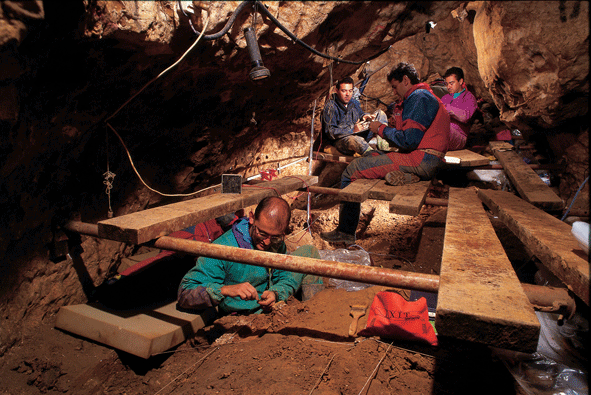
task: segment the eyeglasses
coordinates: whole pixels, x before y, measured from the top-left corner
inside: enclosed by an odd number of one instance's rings
[[[252,226],[257,236],[264,240],[269,240],[273,244],[279,243],[284,240],[284,234],[280,235],[270,235],[266,233],[261,231],[256,225],[252,224]]]

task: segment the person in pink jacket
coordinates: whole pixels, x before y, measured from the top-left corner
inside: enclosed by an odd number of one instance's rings
[[[449,150],[459,150],[464,148],[466,144],[467,138],[471,125],[471,119],[475,112],[478,108],[476,99],[473,94],[468,91],[464,82],[464,74],[462,69],[458,67],[452,67],[447,70],[444,75],[445,82],[449,93],[441,98],[441,100],[449,114],[450,118],[450,133]]]

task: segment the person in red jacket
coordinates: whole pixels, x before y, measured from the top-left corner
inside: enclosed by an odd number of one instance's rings
[[[412,65],[402,61],[389,72],[387,79],[395,93],[403,100],[393,115],[390,125],[375,121],[370,123],[370,130],[386,140],[391,147],[396,147],[400,151],[386,153],[371,151],[352,161],[341,175],[341,189],[357,179],[385,179],[390,185],[396,185],[430,179],[434,177],[438,168],[444,164],[444,156],[448,149],[450,128],[450,118],[442,102],[432,91],[428,84],[419,83],[418,73]],[[320,233],[323,239],[330,242],[343,242],[351,244],[355,242],[355,235],[360,213],[360,203],[352,202],[341,202],[339,224],[334,231]]]

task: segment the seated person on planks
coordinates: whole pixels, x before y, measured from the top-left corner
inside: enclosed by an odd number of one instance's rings
[[[185,309],[203,309],[217,305],[220,313],[229,313],[236,312],[248,314],[269,310],[274,303],[286,300],[299,289],[305,276],[304,274],[211,258],[199,257],[195,266],[182,278],[178,291],[178,305]],[[244,217],[234,223],[231,229],[215,240],[213,244],[286,254],[286,246],[283,239],[291,217],[290,205],[283,199],[278,197],[267,197],[260,202],[255,210],[254,216]],[[292,255],[321,259],[318,250],[312,246],[306,245],[297,249]],[[314,276],[306,276],[305,282],[318,281]]]
[[[373,120],[377,117],[381,121],[386,122],[386,116],[382,111],[378,111],[377,115],[363,113],[359,101],[353,98],[354,86],[352,77],[347,77],[336,84],[336,91],[327,102],[324,108],[322,119],[322,132],[326,139],[340,152],[345,155],[363,154],[373,149],[368,144],[374,134],[369,130],[369,121]]]
[[[392,125],[375,121],[370,123],[370,130],[383,138],[392,146],[399,148],[399,152],[382,153],[375,150],[355,159],[346,167],[341,176],[341,189],[358,179],[385,179],[387,184],[396,185],[432,179],[443,164],[449,141],[450,122],[448,113],[440,100],[432,91],[428,84],[420,83],[417,71],[411,64],[401,62],[393,68],[387,76],[387,80],[390,84],[395,94],[403,99],[397,107],[402,111],[393,113]],[[344,242],[350,244],[354,243],[360,214],[360,203],[342,201],[339,213],[339,224],[335,230],[321,233],[321,238],[329,242]]]
[[[472,117],[478,108],[477,101],[473,94],[468,91],[464,82],[464,74],[462,69],[458,67],[452,67],[445,72],[444,76],[447,88],[449,93],[441,98],[449,114],[450,118],[450,137],[449,150],[460,150],[464,148],[466,144],[468,134],[470,130]]]

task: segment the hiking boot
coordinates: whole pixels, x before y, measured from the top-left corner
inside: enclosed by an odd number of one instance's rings
[[[386,174],[385,178],[386,184],[394,186],[398,186],[406,184],[415,183],[421,180],[417,175],[411,173],[407,173],[397,170],[399,171],[392,171]]]
[[[328,242],[336,243],[343,242],[349,244],[355,244],[355,235],[347,234],[336,229],[330,232],[325,232],[319,233],[322,239]]]

